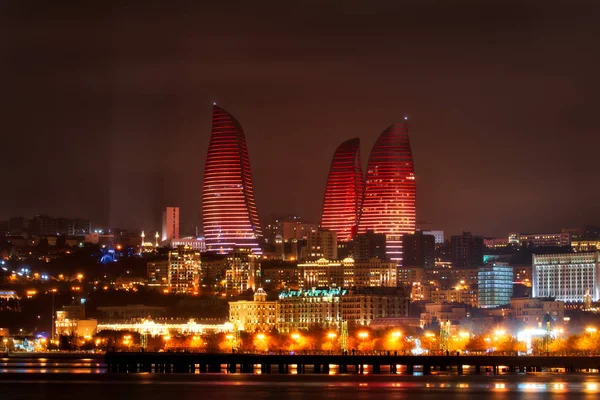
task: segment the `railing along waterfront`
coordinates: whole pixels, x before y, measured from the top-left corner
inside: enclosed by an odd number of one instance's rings
[[[329,373],[334,370],[338,373],[400,373],[413,374],[417,372],[427,375],[435,371],[455,372],[459,374],[490,372],[496,374],[503,372],[537,372],[558,370],[566,372],[596,371],[600,370],[600,356],[507,356],[489,355],[485,356],[473,355],[423,355],[419,356],[386,354],[382,355],[349,354],[345,355],[335,354],[324,355],[310,354],[248,354],[232,353],[118,352],[106,352],[105,361],[108,372],[121,373],[149,372],[154,373],[218,373],[224,370],[230,373],[251,373],[258,372],[266,374],[273,373]]]

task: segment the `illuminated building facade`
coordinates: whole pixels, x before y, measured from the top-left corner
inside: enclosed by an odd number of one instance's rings
[[[401,288],[386,288],[379,287],[375,288],[361,288],[349,291],[346,295],[342,297],[341,313],[343,319],[351,325],[359,325],[368,326],[374,319],[406,317],[409,313],[410,293]]]
[[[398,267],[397,272],[397,280],[398,286],[407,285],[412,285],[416,283],[422,283],[424,277],[425,271],[423,267],[414,267]]]
[[[229,310],[230,322],[239,330],[250,332],[270,332],[275,327],[277,315],[277,301],[267,301],[267,295],[262,288],[258,288],[254,294],[254,300],[250,301],[242,300],[229,302]]]
[[[524,323],[528,326],[537,328],[543,321],[547,314],[556,322],[561,323],[564,321],[564,317],[565,303],[561,301],[555,301],[547,299],[531,298],[514,298],[510,300],[511,308],[514,318]]]
[[[166,207],[163,212],[162,219],[162,232],[161,241],[171,241],[179,238],[179,207]]]
[[[164,285],[168,285],[169,275],[169,260],[156,260],[154,261],[148,261],[146,265],[147,267],[147,277],[150,284]]]
[[[346,258],[340,261],[331,261],[323,258],[317,261],[298,264],[298,279],[299,287],[306,289],[316,287],[397,287],[397,267],[395,262],[374,258],[367,260],[355,260],[351,258]]]
[[[478,268],[478,302],[480,308],[494,308],[500,306],[509,304],[513,293],[514,272],[512,267],[505,263],[491,263]]]
[[[199,277],[201,265],[200,252],[192,249],[181,246],[177,249],[169,251],[168,260],[168,286],[170,292],[177,293],[198,293],[199,281]]]
[[[257,254],[261,254],[261,249],[259,245],[262,235],[254,194],[248,151],[245,136],[241,126],[233,116],[223,109],[214,104],[213,109],[212,131],[205,166],[203,188],[203,227],[207,251],[229,254],[237,247],[248,248]]]
[[[430,325],[434,322],[442,323],[448,321],[453,325],[459,325],[462,319],[466,318],[467,313],[465,307],[457,304],[430,303],[425,305],[425,312],[421,313],[420,320],[421,327],[426,327]]]
[[[356,233],[357,226],[360,213],[364,185],[360,155],[360,141],[357,137],[344,142],[336,149],[332,161],[327,182],[321,218],[320,227],[336,232],[338,241],[350,241]]]
[[[593,301],[597,301],[600,296],[600,271],[599,252],[590,252],[586,253],[552,254],[533,255],[532,290],[532,297],[545,298],[552,298],[566,302],[577,302],[582,303],[587,292],[591,295]]]
[[[257,256],[248,251],[244,251],[236,250],[227,257],[227,268],[225,272],[225,282],[227,295],[233,296],[238,295],[250,289],[255,289],[259,272],[260,272],[259,260]]]
[[[532,234],[509,233],[508,240],[509,244],[522,245],[529,245],[535,247],[552,247],[571,246],[571,233],[567,232],[560,232],[562,233]]]
[[[288,333],[300,330],[307,330],[311,328],[338,329],[342,319],[341,310],[341,298],[346,294],[347,290],[339,288],[319,289],[312,288],[307,290],[287,291],[280,293],[277,303],[277,329],[283,333]]]
[[[395,262],[387,260],[383,260],[378,258],[373,258],[368,260],[355,260],[353,267],[353,273],[351,286],[359,288],[362,287],[397,287],[397,266]]]
[[[316,261],[312,261],[298,264],[298,278],[299,288],[308,289],[315,287],[351,287],[353,282],[354,259],[348,258],[340,261],[334,260],[332,261],[322,258]]]
[[[335,260],[338,258],[337,249],[337,236],[335,232],[330,230],[320,228],[310,232],[308,235],[307,244],[307,252],[308,259],[315,260],[322,258],[325,258],[329,260]]]
[[[110,331],[120,331],[135,332],[141,334],[147,334],[151,336],[162,336],[176,334],[186,335],[191,334],[216,333],[225,333],[234,331],[234,325],[229,322],[221,323],[198,323],[193,318],[184,323],[168,322],[170,323],[157,322],[150,320],[146,320],[142,322],[120,323],[106,323],[98,324],[97,329],[99,331],[109,330]]]
[[[402,235],[414,233],[415,229],[416,207],[415,209],[416,190],[413,161],[411,149],[409,141],[407,120],[402,123],[391,125],[380,135],[371,152],[368,163],[361,215],[359,221],[358,232],[363,233],[369,230],[386,234],[387,257],[398,263],[402,260]]]
[[[185,237],[171,240],[171,247],[176,248],[180,246],[185,246],[201,252],[205,252],[206,248],[205,243],[203,238],[193,237]]]

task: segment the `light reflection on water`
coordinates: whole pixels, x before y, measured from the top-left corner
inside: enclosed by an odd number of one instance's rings
[[[566,395],[581,394],[594,399],[600,392],[600,376],[593,374],[562,374],[545,372],[532,374],[503,373],[499,375],[442,373],[424,376],[421,371],[415,371],[414,375],[407,375],[404,367],[398,366],[395,374],[384,372],[375,375],[369,366],[363,366],[365,374],[361,375],[352,372],[341,374],[337,365],[330,364],[328,373],[314,374],[312,366],[305,366],[306,374],[298,374],[298,365],[290,365],[288,374],[278,374],[276,365],[272,366],[271,373],[265,373],[259,364],[254,365],[254,374],[227,373],[226,365],[222,365],[222,374],[200,373],[198,367],[195,374],[107,374],[104,365],[93,359],[38,361],[30,359],[5,359],[0,359],[0,393],[14,380],[17,384],[20,379],[4,377],[4,373],[31,374],[30,381],[45,384],[80,384],[90,376],[91,384],[102,388],[106,385],[124,385],[133,389],[141,384],[156,386],[202,386],[203,390],[220,392],[222,398],[236,398],[236,390],[246,395],[260,390],[277,393],[293,390],[316,400],[322,398],[327,391],[332,390],[350,396],[365,392],[367,398],[386,398],[391,393],[425,393],[441,399],[449,394],[485,394],[498,399],[514,395],[526,397],[539,394]],[[13,393],[20,394],[20,390],[27,391],[31,385],[13,389]],[[44,375],[53,379],[34,377],[36,373]],[[159,399],[151,394],[147,399]]]

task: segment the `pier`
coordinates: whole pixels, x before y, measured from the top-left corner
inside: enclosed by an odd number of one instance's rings
[[[390,374],[403,373],[411,375],[417,372],[428,375],[435,371],[451,372],[461,375],[467,373],[515,373],[542,372],[558,370],[569,373],[583,371],[600,370],[600,356],[464,356],[460,355],[438,356],[374,355],[295,355],[204,353],[183,353],[109,352],[105,356],[105,362],[108,373],[220,373],[224,369],[229,373],[253,373],[259,371],[264,374],[275,373],[284,374],[293,372],[299,374],[307,373],[328,374],[334,368],[339,373],[353,373]]]

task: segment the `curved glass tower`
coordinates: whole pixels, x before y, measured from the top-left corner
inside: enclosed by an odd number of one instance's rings
[[[370,155],[367,169],[364,194],[358,232],[363,233],[370,229],[377,233],[386,233],[386,245],[388,257],[392,260],[399,262],[402,260],[402,235],[415,232],[415,211],[416,189],[412,154],[408,134],[408,125],[405,120],[403,123],[391,125],[380,135],[373,148]]]
[[[336,149],[332,160],[326,188],[320,224],[321,227],[336,232],[338,241],[350,241],[356,233],[360,212],[364,185],[360,155],[360,141],[357,137],[344,142]]]
[[[254,194],[247,146],[245,136],[241,126],[233,116],[223,109],[214,104],[213,108],[212,131],[205,165],[203,187],[203,229],[207,251],[223,253],[231,253],[235,247],[248,249],[257,254],[261,254],[260,242],[262,235]]]

